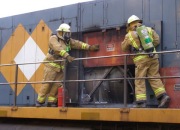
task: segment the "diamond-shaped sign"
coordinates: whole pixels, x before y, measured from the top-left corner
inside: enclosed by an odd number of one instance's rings
[[[44,53],[41,50],[34,40],[30,37],[29,37],[23,46],[14,59],[15,62],[19,64],[20,63],[34,63],[39,61],[43,61],[43,60],[45,57]],[[25,65],[19,65],[19,67],[25,76],[26,76],[27,80],[31,80],[30,79],[35,72],[38,68],[41,65],[39,64],[29,64]]]

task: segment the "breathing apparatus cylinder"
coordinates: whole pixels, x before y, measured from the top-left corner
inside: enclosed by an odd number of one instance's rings
[[[152,51],[154,48],[154,44],[153,46],[152,40],[149,33],[148,32],[147,28],[143,25],[138,27],[137,26],[136,30],[141,42],[141,44],[144,50],[150,52],[148,51]]]

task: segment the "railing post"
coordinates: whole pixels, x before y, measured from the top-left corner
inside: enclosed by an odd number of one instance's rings
[[[125,55],[124,60],[124,106],[126,109],[127,105],[127,55]]]
[[[12,106],[16,107],[16,103],[17,99],[16,101],[17,97],[17,86],[18,82],[17,84],[18,80],[18,64],[16,64],[15,73],[15,83],[13,84],[15,84],[14,97],[14,105]]]
[[[68,63],[66,59],[65,60],[64,71],[63,84],[63,103],[62,107],[65,107],[65,103],[66,99],[65,101],[66,95],[66,79],[67,67],[67,63]]]

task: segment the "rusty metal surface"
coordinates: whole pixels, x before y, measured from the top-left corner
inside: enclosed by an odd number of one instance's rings
[[[180,108],[180,89],[178,89],[180,84],[180,78],[172,78],[168,79],[164,79],[162,80],[165,86],[167,92],[171,99],[170,106],[168,107],[173,108]],[[170,68],[162,68],[160,72],[161,72],[161,76],[179,76],[180,74],[180,68],[178,67],[172,67]]]
[[[87,52],[85,55],[85,57],[92,57],[97,56],[95,57],[102,56],[106,56],[113,55],[124,54],[121,49],[121,42],[123,41],[125,34],[125,29],[118,31],[114,29],[115,30],[108,30],[104,32],[96,32],[88,33],[84,34],[84,41],[92,45],[93,44],[99,44],[100,46],[100,50],[97,52]],[[113,57],[109,58],[94,59],[90,60],[84,60],[83,63],[85,67],[90,67],[107,66],[111,66],[124,65],[124,58],[122,57]],[[132,64],[132,59],[129,59],[128,62],[128,64]]]

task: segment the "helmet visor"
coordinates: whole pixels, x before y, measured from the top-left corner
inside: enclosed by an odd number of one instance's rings
[[[63,32],[64,34],[63,38],[64,37],[70,38],[71,36],[71,32]]]
[[[62,32],[64,33],[63,36],[64,40],[68,43],[70,40],[71,36],[71,32]]]

